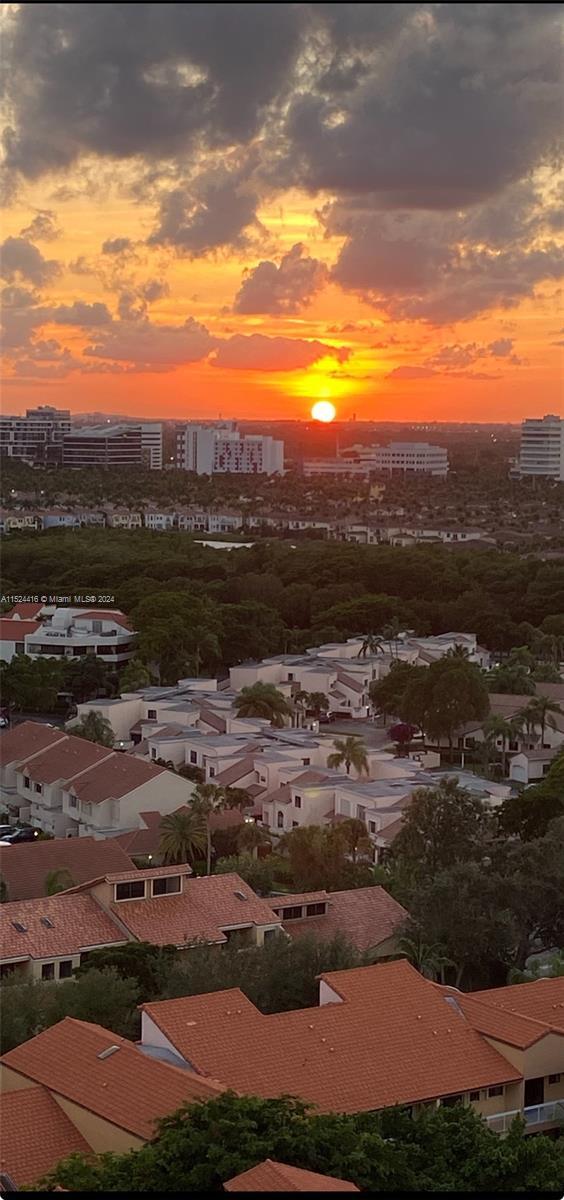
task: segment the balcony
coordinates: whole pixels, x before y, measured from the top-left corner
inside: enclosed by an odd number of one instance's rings
[[[494,1115],[486,1118],[487,1125],[492,1131],[502,1134],[508,1132],[513,1121],[517,1116],[521,1116],[526,1123],[526,1132],[534,1132],[552,1126],[564,1125],[564,1100],[560,1100],[526,1108],[522,1110],[515,1110]]]

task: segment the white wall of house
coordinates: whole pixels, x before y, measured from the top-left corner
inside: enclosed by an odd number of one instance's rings
[[[194,784],[169,771],[164,772],[118,799],[107,799],[99,803],[86,803],[78,799],[75,807],[72,802],[71,793],[63,791],[63,811],[74,821],[79,836],[111,836],[116,833],[138,828],[140,812],[157,811],[165,815],[188,803],[194,791]]]
[[[116,740],[128,740],[130,736],[130,730],[140,718],[143,711],[143,702],[140,696],[131,695],[116,702],[106,703],[102,700],[94,700],[77,705],[77,722],[86,716],[90,711],[94,711],[109,721]],[[72,721],[69,725],[69,732],[72,732]]]

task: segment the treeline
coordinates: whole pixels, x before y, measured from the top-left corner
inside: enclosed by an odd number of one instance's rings
[[[129,613],[145,647],[144,658],[162,660],[162,681],[176,680],[185,668],[202,674],[243,661],[281,652],[299,652],[309,646],[376,630],[393,620],[422,636],[452,630],[475,631],[481,643],[502,654],[526,643],[532,626],[547,634],[564,633],[564,564],[492,551],[452,553],[444,547],[368,547],[339,543],[258,541],[254,546],[229,552],[202,547],[185,534],[94,530],[11,536],[3,543],[3,594],[98,593],[115,595],[115,604]]]

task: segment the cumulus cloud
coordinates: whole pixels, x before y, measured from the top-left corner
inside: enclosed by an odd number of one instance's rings
[[[87,356],[172,367],[202,360],[207,357],[218,342],[203,325],[190,318],[182,326],[154,325],[148,320],[115,322],[110,329],[102,332],[94,343],[86,348],[84,352]]]
[[[392,370],[387,377],[406,380],[428,378],[442,373],[454,377],[484,380],[500,377],[483,371],[476,371],[471,369],[478,361],[486,359],[502,360],[507,364],[518,366],[524,362],[513,352],[514,342],[509,338],[500,338],[486,344],[470,343],[463,344],[459,343],[445,345],[436,350],[423,364],[402,365]]]
[[[39,240],[50,241],[55,240],[61,236],[61,231],[57,224],[55,213],[51,210],[38,210],[35,216],[31,221],[29,225],[20,231],[20,236],[35,241]]]
[[[177,252],[194,258],[224,246],[243,248],[248,245],[250,228],[259,228],[256,213],[260,197],[248,178],[250,171],[248,160],[244,159],[242,163],[216,167],[167,192],[161,200],[157,226],[149,238],[149,245],[171,245]]]
[[[0,270],[3,277],[10,282],[18,278],[28,281],[39,286],[46,284],[57,276],[60,272],[60,264],[55,260],[47,260],[36,246],[23,237],[7,237],[0,247]]]
[[[268,337],[262,334],[242,335],[237,334],[220,344],[213,359],[213,365],[226,368],[265,371],[288,371],[304,368],[329,355],[341,363],[350,358],[350,350],[343,348],[337,349],[326,344],[315,340],[311,341],[281,337]]]
[[[328,273],[325,264],[307,255],[302,244],[298,242],[281,260],[278,267],[273,261],[262,261],[247,274],[236,296],[233,307],[236,312],[248,314],[256,313],[289,314],[297,312],[310,302],[327,281]]]
[[[117,237],[117,238],[105,240],[102,245],[101,250],[103,254],[112,255],[119,255],[129,250],[133,249],[133,242],[128,237]]]
[[[49,312],[49,319],[55,323],[64,325],[77,326],[87,328],[110,324],[113,319],[105,303],[99,302],[89,303],[81,301],[75,301],[69,305],[58,305]]]

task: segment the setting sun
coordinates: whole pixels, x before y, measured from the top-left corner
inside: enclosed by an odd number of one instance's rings
[[[322,400],[313,405],[311,411],[312,418],[323,423],[328,423],[334,421],[336,414],[336,408],[330,401]]]

